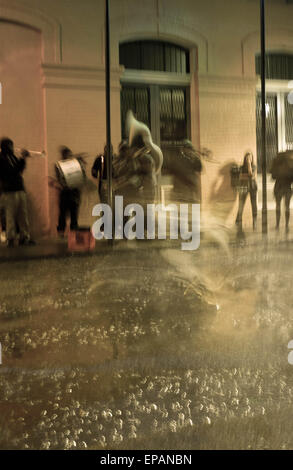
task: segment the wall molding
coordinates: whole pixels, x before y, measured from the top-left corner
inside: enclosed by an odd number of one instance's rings
[[[42,68],[43,76],[42,84],[44,88],[60,88],[64,89],[69,88],[89,90],[96,89],[105,89],[105,69],[102,67],[82,67],[62,65],[43,64]],[[111,90],[120,90],[120,78],[124,68],[111,68]]]
[[[42,33],[42,58],[43,62],[60,63],[62,58],[61,43],[61,24],[55,19],[45,14],[40,10],[36,8],[30,8],[15,0],[0,0],[0,20],[14,23],[31,28]]]
[[[203,75],[199,75],[199,95],[208,94],[227,95],[233,95],[234,98],[238,96],[248,95],[251,96],[255,96],[256,88],[258,82],[258,78],[229,77],[211,76]]]
[[[244,37],[241,42],[242,60],[242,72],[243,76],[255,76],[255,55],[261,51],[260,40],[260,31],[254,31]],[[266,46],[267,52],[289,52],[293,53],[293,29],[279,28],[268,28],[267,33]]]
[[[121,83],[152,84],[173,85],[184,86],[190,86],[191,78],[191,74],[182,74],[163,72],[150,71],[140,70],[134,70],[126,69],[121,76]]]
[[[195,25],[181,17],[176,17],[171,15],[167,15],[160,18],[159,29],[155,18],[149,22],[145,21],[141,30],[137,25],[141,25],[141,14],[134,13],[129,19],[124,16],[117,16],[111,19],[111,31],[113,35],[113,42],[116,48],[114,51],[114,60],[119,64],[119,43],[134,40],[141,40],[148,39],[169,41],[190,49],[191,53],[195,47],[198,51],[198,69],[200,73],[208,73],[209,69],[209,46],[207,37],[200,31],[199,25]],[[148,10],[148,15],[152,16],[152,11]],[[191,72],[197,72],[197,70],[191,70]]]

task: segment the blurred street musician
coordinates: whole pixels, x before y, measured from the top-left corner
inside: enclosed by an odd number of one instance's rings
[[[26,158],[29,157],[29,152],[23,149],[21,152],[21,157],[17,158],[14,153],[14,145],[12,140],[8,138],[2,138],[0,146],[1,147],[0,160],[0,180],[3,193],[2,197],[6,216],[6,224],[7,244],[10,248],[15,245],[18,225],[19,231],[19,245],[31,245],[35,244],[31,239],[30,235],[27,204],[27,196],[25,190],[23,178],[22,174],[26,166]]]
[[[107,203],[108,199],[107,192],[107,144],[104,148],[104,153],[97,156],[91,169],[91,173],[94,178],[98,180],[98,190],[100,201],[103,203]],[[111,144],[111,155],[113,158],[113,147]]]
[[[59,236],[64,237],[66,227],[66,223],[67,215],[70,214],[70,230],[78,230],[78,216],[81,198],[80,187],[72,187],[60,172],[59,164],[55,164],[55,169],[60,191],[59,200],[59,216],[57,229]],[[74,157],[72,150],[65,146],[61,146],[59,150],[62,158],[61,162],[67,160],[72,160]],[[78,157],[79,164],[83,164],[84,162],[82,157]],[[82,166],[79,168],[81,176],[83,176],[82,170]]]

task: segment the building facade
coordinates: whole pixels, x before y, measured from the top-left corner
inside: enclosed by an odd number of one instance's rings
[[[216,197],[233,204],[226,220],[231,222],[235,214],[236,201],[230,183],[229,162],[234,161],[240,163],[246,150],[250,149],[257,155],[257,146],[259,106],[258,102],[259,84],[257,58],[260,52],[259,0],[110,0],[111,56],[111,91],[112,139],[115,150],[123,135],[124,112],[129,103],[137,107],[137,114],[150,125],[154,141],[166,147],[188,137],[197,148],[204,147],[212,150],[214,162],[206,162],[202,180],[202,206],[214,205]],[[30,203],[33,228],[35,235],[56,234],[57,206],[58,192],[47,183],[54,174],[54,164],[59,157],[57,148],[62,144],[67,145],[75,152],[87,152],[90,156],[88,160],[88,173],[95,155],[103,149],[106,138],[105,99],[105,43],[104,0],[0,0],[0,80],[2,87],[0,111],[0,134],[10,136],[18,146],[46,152],[46,157],[34,157],[29,160],[26,172],[26,185]],[[278,69],[268,77],[268,93],[267,111],[270,145],[274,148],[282,150],[293,145],[292,130],[292,113],[290,105],[291,57],[293,50],[292,2],[284,0],[267,0],[267,46],[269,54],[280,57],[271,61]],[[91,223],[91,210],[97,194],[86,194],[81,211],[81,223]],[[282,74],[281,56],[287,64]]]

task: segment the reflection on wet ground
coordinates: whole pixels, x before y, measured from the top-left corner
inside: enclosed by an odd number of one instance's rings
[[[2,263],[0,275],[0,337],[3,363],[0,367],[0,449],[162,449],[293,448],[293,437],[290,414],[293,403],[293,368],[288,363],[288,342],[293,339],[291,312],[293,293],[291,286],[292,258],[290,244],[267,250],[254,247],[235,248],[229,258],[213,247],[187,254],[176,250],[136,250],[90,257]]]

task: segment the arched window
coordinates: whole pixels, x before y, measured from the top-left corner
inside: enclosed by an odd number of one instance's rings
[[[293,80],[293,54],[279,53],[266,53],[266,79],[289,80]],[[261,74],[261,58],[259,54],[256,57],[256,74],[259,75]]]
[[[180,46],[168,42],[147,40],[140,40],[142,41],[129,42],[120,44],[119,49],[119,63],[127,69],[145,70],[154,71],[171,72],[181,74],[189,73],[190,69],[189,64],[189,51]]]
[[[126,68],[121,80],[122,84],[121,91],[121,112],[122,138],[127,137],[127,131],[125,127],[126,112],[131,109],[138,120],[143,122],[150,128],[154,141],[164,146],[169,145],[177,145],[185,139],[190,137],[189,100],[190,73],[189,58],[189,50],[178,45],[167,42],[150,40],[138,40],[140,41],[121,43],[119,47],[119,54],[120,64]]]

